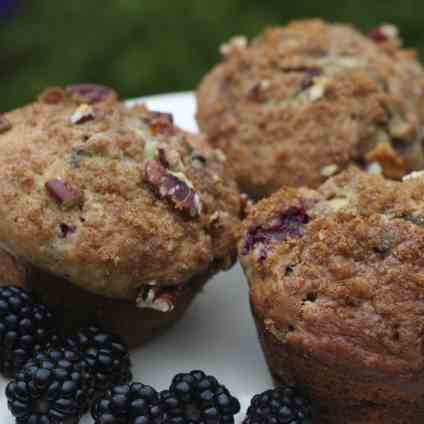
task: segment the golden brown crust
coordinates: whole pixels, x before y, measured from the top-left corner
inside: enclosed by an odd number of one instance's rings
[[[358,413],[365,414],[367,404],[378,406],[390,416],[389,405],[395,398],[414,410],[412,422],[420,423],[424,413],[424,260],[421,253],[424,248],[424,177],[418,177],[401,182],[389,181],[379,176],[371,176],[353,168],[327,181],[318,190],[298,189],[284,189],[256,205],[243,225],[244,236],[239,244],[240,258],[249,281],[252,307],[270,366],[275,374],[285,380],[293,380],[306,388],[322,407],[329,407],[329,423],[337,422],[336,415],[341,414],[346,405],[359,405]],[[404,423],[397,414],[383,423]],[[354,413],[345,423],[356,423]]]
[[[104,91],[87,98],[87,92],[79,88],[78,94],[55,87],[44,92],[38,102],[6,114],[12,128],[0,135],[0,239],[6,249],[48,272],[64,277],[83,288],[102,295],[135,301],[140,287],[147,284],[177,285],[199,274],[207,272],[212,263],[230,264],[235,250],[235,228],[238,224],[240,204],[238,191],[221,153],[209,148],[203,139],[177,129],[169,116],[152,112],[141,106],[130,108],[118,102],[113,94],[103,100]],[[153,163],[160,173],[151,171]]]
[[[223,48],[224,58],[203,80],[197,92],[198,107],[197,120],[212,144],[225,152],[234,168],[241,189],[256,197],[268,195],[284,185],[317,187],[329,176],[345,168],[353,162],[366,167],[378,162],[385,175],[397,179],[407,172],[424,166],[421,128],[424,117],[424,73],[411,51],[401,50],[395,34],[384,42],[374,42],[347,25],[331,25],[318,20],[293,22],[283,28],[270,28],[247,46],[239,38]]]

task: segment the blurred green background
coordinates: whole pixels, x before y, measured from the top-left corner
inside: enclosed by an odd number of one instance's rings
[[[115,87],[124,98],[148,94],[193,89],[203,74],[219,60],[218,46],[232,35],[243,34],[252,37],[268,25],[285,24],[288,20],[306,17],[321,17],[333,21],[352,22],[366,32],[381,22],[392,22],[399,26],[406,46],[415,46],[424,54],[424,0],[371,0],[367,1],[341,0],[298,0],[292,1],[270,0],[77,0],[0,0],[0,111],[8,110],[32,99],[44,86],[77,82],[97,82]]]

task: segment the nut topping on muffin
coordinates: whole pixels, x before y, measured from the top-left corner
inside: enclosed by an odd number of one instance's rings
[[[353,424],[362,423],[379,424],[422,423],[424,416],[424,353],[423,349],[424,307],[424,262],[422,256],[424,245],[424,181],[420,172],[402,182],[392,181],[352,168],[333,177],[316,190],[285,188],[256,204],[243,224],[243,236],[239,244],[239,258],[249,281],[252,309],[267,360],[274,376],[285,384],[295,384],[310,395],[320,412],[319,422]]]
[[[282,186],[317,187],[333,174],[327,172],[327,164],[333,164],[341,171],[353,165],[366,169],[371,163],[378,163],[384,176],[400,180],[405,173],[424,168],[423,128],[424,120],[424,70],[411,51],[402,49],[395,28],[383,25],[369,38],[348,25],[327,23],[320,20],[293,21],[286,27],[270,28],[248,44],[245,40],[232,41],[224,49],[224,59],[204,77],[197,91],[198,110],[196,120],[212,145],[223,150],[233,168],[241,190],[257,200],[271,194]]]
[[[130,107],[119,102],[113,90],[92,84],[68,86],[65,90],[52,88],[42,94],[37,102],[4,115],[14,126],[0,137],[0,180],[0,222],[4,223],[0,237],[6,248],[32,265],[100,296],[130,301],[134,308],[141,287],[155,280],[158,287],[190,286],[193,296],[197,289],[190,283],[234,264],[240,205],[239,192],[228,164],[219,152],[210,147],[202,136],[192,135],[176,127],[170,114],[150,111],[142,105]],[[162,294],[152,302],[156,308],[173,309]],[[216,225],[215,211],[219,211],[219,225]],[[183,303],[194,296],[181,297]],[[182,310],[177,305],[175,312]]]

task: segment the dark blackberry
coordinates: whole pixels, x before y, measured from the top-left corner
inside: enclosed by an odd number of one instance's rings
[[[125,384],[131,380],[130,361],[128,349],[124,341],[118,336],[106,333],[101,330],[98,327],[92,326],[81,330],[74,336],[67,339],[65,343],[67,347],[80,351],[83,357],[91,368],[95,383],[95,388],[98,393],[102,393],[110,389],[112,386]]]
[[[92,408],[92,415],[96,424],[161,424],[164,422],[159,400],[159,396],[155,389],[149,386],[139,383],[132,383],[132,384],[122,385],[113,387],[106,395],[95,402]]]
[[[43,353],[37,353],[33,359],[29,360],[21,370],[17,372],[14,380],[9,383],[6,389],[9,410],[16,418],[16,424],[72,424],[77,423],[82,415],[89,409],[89,405],[93,397],[94,390],[93,381],[88,365],[81,358],[79,354],[70,350],[60,349],[54,349]]]
[[[52,341],[55,333],[55,327],[52,313],[43,305],[35,302],[29,293],[23,289],[18,287],[9,286],[0,288],[0,372],[6,376],[11,377],[24,365],[26,361],[32,357],[35,352],[43,348]]]
[[[165,416],[165,423],[170,424],[227,424],[234,423],[234,415],[238,413],[240,409],[239,401],[233,397],[226,387],[222,385],[212,376],[207,376],[203,371],[193,371],[189,373],[175,375],[169,390],[161,392],[161,403]]]
[[[242,424],[312,424],[312,416],[311,407],[309,401],[297,391],[294,387],[289,386],[286,386],[266,391],[253,397],[247,412],[247,417]]]
[[[267,258],[269,251],[269,247],[274,243],[282,243],[291,238],[298,238],[304,236],[305,226],[309,223],[310,219],[304,208],[296,207],[291,207],[277,216],[268,223],[264,225],[254,225],[249,231],[245,239],[242,254],[245,255],[249,253],[254,249],[258,249],[257,253],[257,257],[260,262]]]

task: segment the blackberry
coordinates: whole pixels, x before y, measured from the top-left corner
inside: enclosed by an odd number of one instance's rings
[[[175,375],[173,380],[169,389],[161,393],[161,403],[165,416],[165,423],[170,424],[227,424],[234,423],[234,415],[238,413],[240,409],[239,401],[233,397],[226,387],[220,384],[215,377],[206,375],[203,371],[193,371],[189,373]]]
[[[81,330],[75,335],[69,338],[65,341],[65,345],[72,349],[80,351],[83,357],[91,368],[95,383],[95,388],[98,393],[103,393],[110,389],[112,386],[125,384],[131,380],[130,364],[130,360],[127,346],[120,337],[106,333],[94,326],[89,327]]]
[[[46,347],[52,340],[55,334],[54,322],[52,313],[45,306],[34,301],[29,293],[24,289],[17,287],[10,286],[0,288],[0,372],[7,377],[12,377],[36,351]]]
[[[149,386],[139,383],[133,383],[129,385],[121,385],[113,387],[106,395],[95,402],[92,408],[92,415],[96,424],[163,424],[163,415],[160,405],[159,396],[155,389]]]
[[[246,418],[242,424],[312,424],[312,417],[311,406],[308,400],[299,393],[294,387],[288,386],[283,386],[273,390],[269,390],[254,396],[248,409]]]
[[[21,370],[17,372],[14,380],[9,383],[6,389],[9,410],[16,418],[16,424],[72,424],[77,423],[82,415],[89,409],[89,405],[93,397],[94,388],[93,381],[88,365],[81,358],[79,354],[70,350],[60,349],[53,349],[43,353],[37,353],[33,359],[29,360]]]

